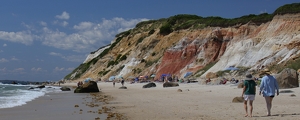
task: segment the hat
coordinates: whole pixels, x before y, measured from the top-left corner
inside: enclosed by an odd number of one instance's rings
[[[263,73],[267,74],[271,74],[270,70],[269,69],[265,69],[264,68]]]
[[[251,74],[247,74],[246,76],[246,80],[252,80],[252,75]]]

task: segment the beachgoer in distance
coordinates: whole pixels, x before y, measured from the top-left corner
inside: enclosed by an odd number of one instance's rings
[[[262,74],[266,75],[262,78],[260,86],[260,90],[259,95],[263,94],[263,96],[265,99],[267,107],[267,116],[271,116],[272,101],[275,95],[275,88],[277,92],[277,97],[279,94],[279,87],[277,81],[274,76],[272,76],[270,71],[268,70],[270,69],[264,69]]]
[[[122,77],[121,83],[123,87],[124,85],[124,79]]]
[[[113,80],[113,87],[115,87],[115,80]]]
[[[81,85],[80,80],[77,84],[77,87],[80,87]]]
[[[246,118],[248,115],[248,107],[247,103],[249,100],[250,112],[250,117],[252,117],[253,105],[253,101],[255,100],[256,88],[256,84],[254,80],[253,79],[251,74],[247,74],[246,77],[246,79],[244,81],[244,85],[242,93],[242,95],[244,99],[244,108],[246,113],[245,116]]]

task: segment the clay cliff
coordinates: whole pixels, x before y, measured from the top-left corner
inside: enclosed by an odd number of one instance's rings
[[[279,72],[286,67],[291,67],[297,70],[300,68],[298,64],[300,54],[299,50],[300,40],[300,13],[296,13],[274,14],[270,20],[260,21],[251,20],[232,25],[218,25],[204,26],[200,23],[194,23],[190,26],[186,28],[175,29],[181,21],[177,20],[174,24],[171,24],[171,31],[167,34],[162,32],[164,24],[171,19],[164,19],[149,21],[138,24],[135,28],[116,35],[116,38],[108,45],[91,53],[83,63],[64,79],[80,79],[91,78],[95,79],[108,80],[110,76],[123,77],[129,79],[139,76],[150,76],[155,73],[155,79],[160,79],[161,74],[169,74],[182,79],[187,72],[193,73],[190,77],[199,80],[205,79],[209,77],[220,77],[226,74],[221,74],[225,69],[231,66],[247,71],[256,72],[265,67],[269,68],[274,72]],[[239,74],[230,74],[234,76]],[[213,73],[213,76],[209,76]]]

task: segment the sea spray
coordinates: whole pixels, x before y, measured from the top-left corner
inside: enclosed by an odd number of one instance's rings
[[[51,92],[62,91],[57,87],[46,87],[42,89],[38,88],[36,88],[38,86],[32,85],[28,85],[10,84],[4,84],[0,83],[0,109],[3,108],[9,108],[23,105],[30,101],[31,101],[39,97],[43,96],[47,93]],[[28,89],[30,88],[34,88],[35,89]]]

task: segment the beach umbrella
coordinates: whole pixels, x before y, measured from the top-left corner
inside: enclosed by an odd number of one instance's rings
[[[187,72],[184,74],[184,78],[185,78],[193,74],[192,72]]]
[[[90,81],[92,79],[90,78],[86,78],[84,82],[86,83]]]
[[[109,81],[113,81],[115,78],[115,76],[110,76],[109,79]]]
[[[137,78],[136,76],[135,81],[139,81],[138,76]]]
[[[149,77],[155,77],[155,74],[153,74]]]
[[[229,71],[234,70],[238,70],[238,68],[230,66],[231,67],[229,67],[224,70],[231,70]]]
[[[162,74],[161,77],[162,79],[162,77],[171,76],[170,74]]]

